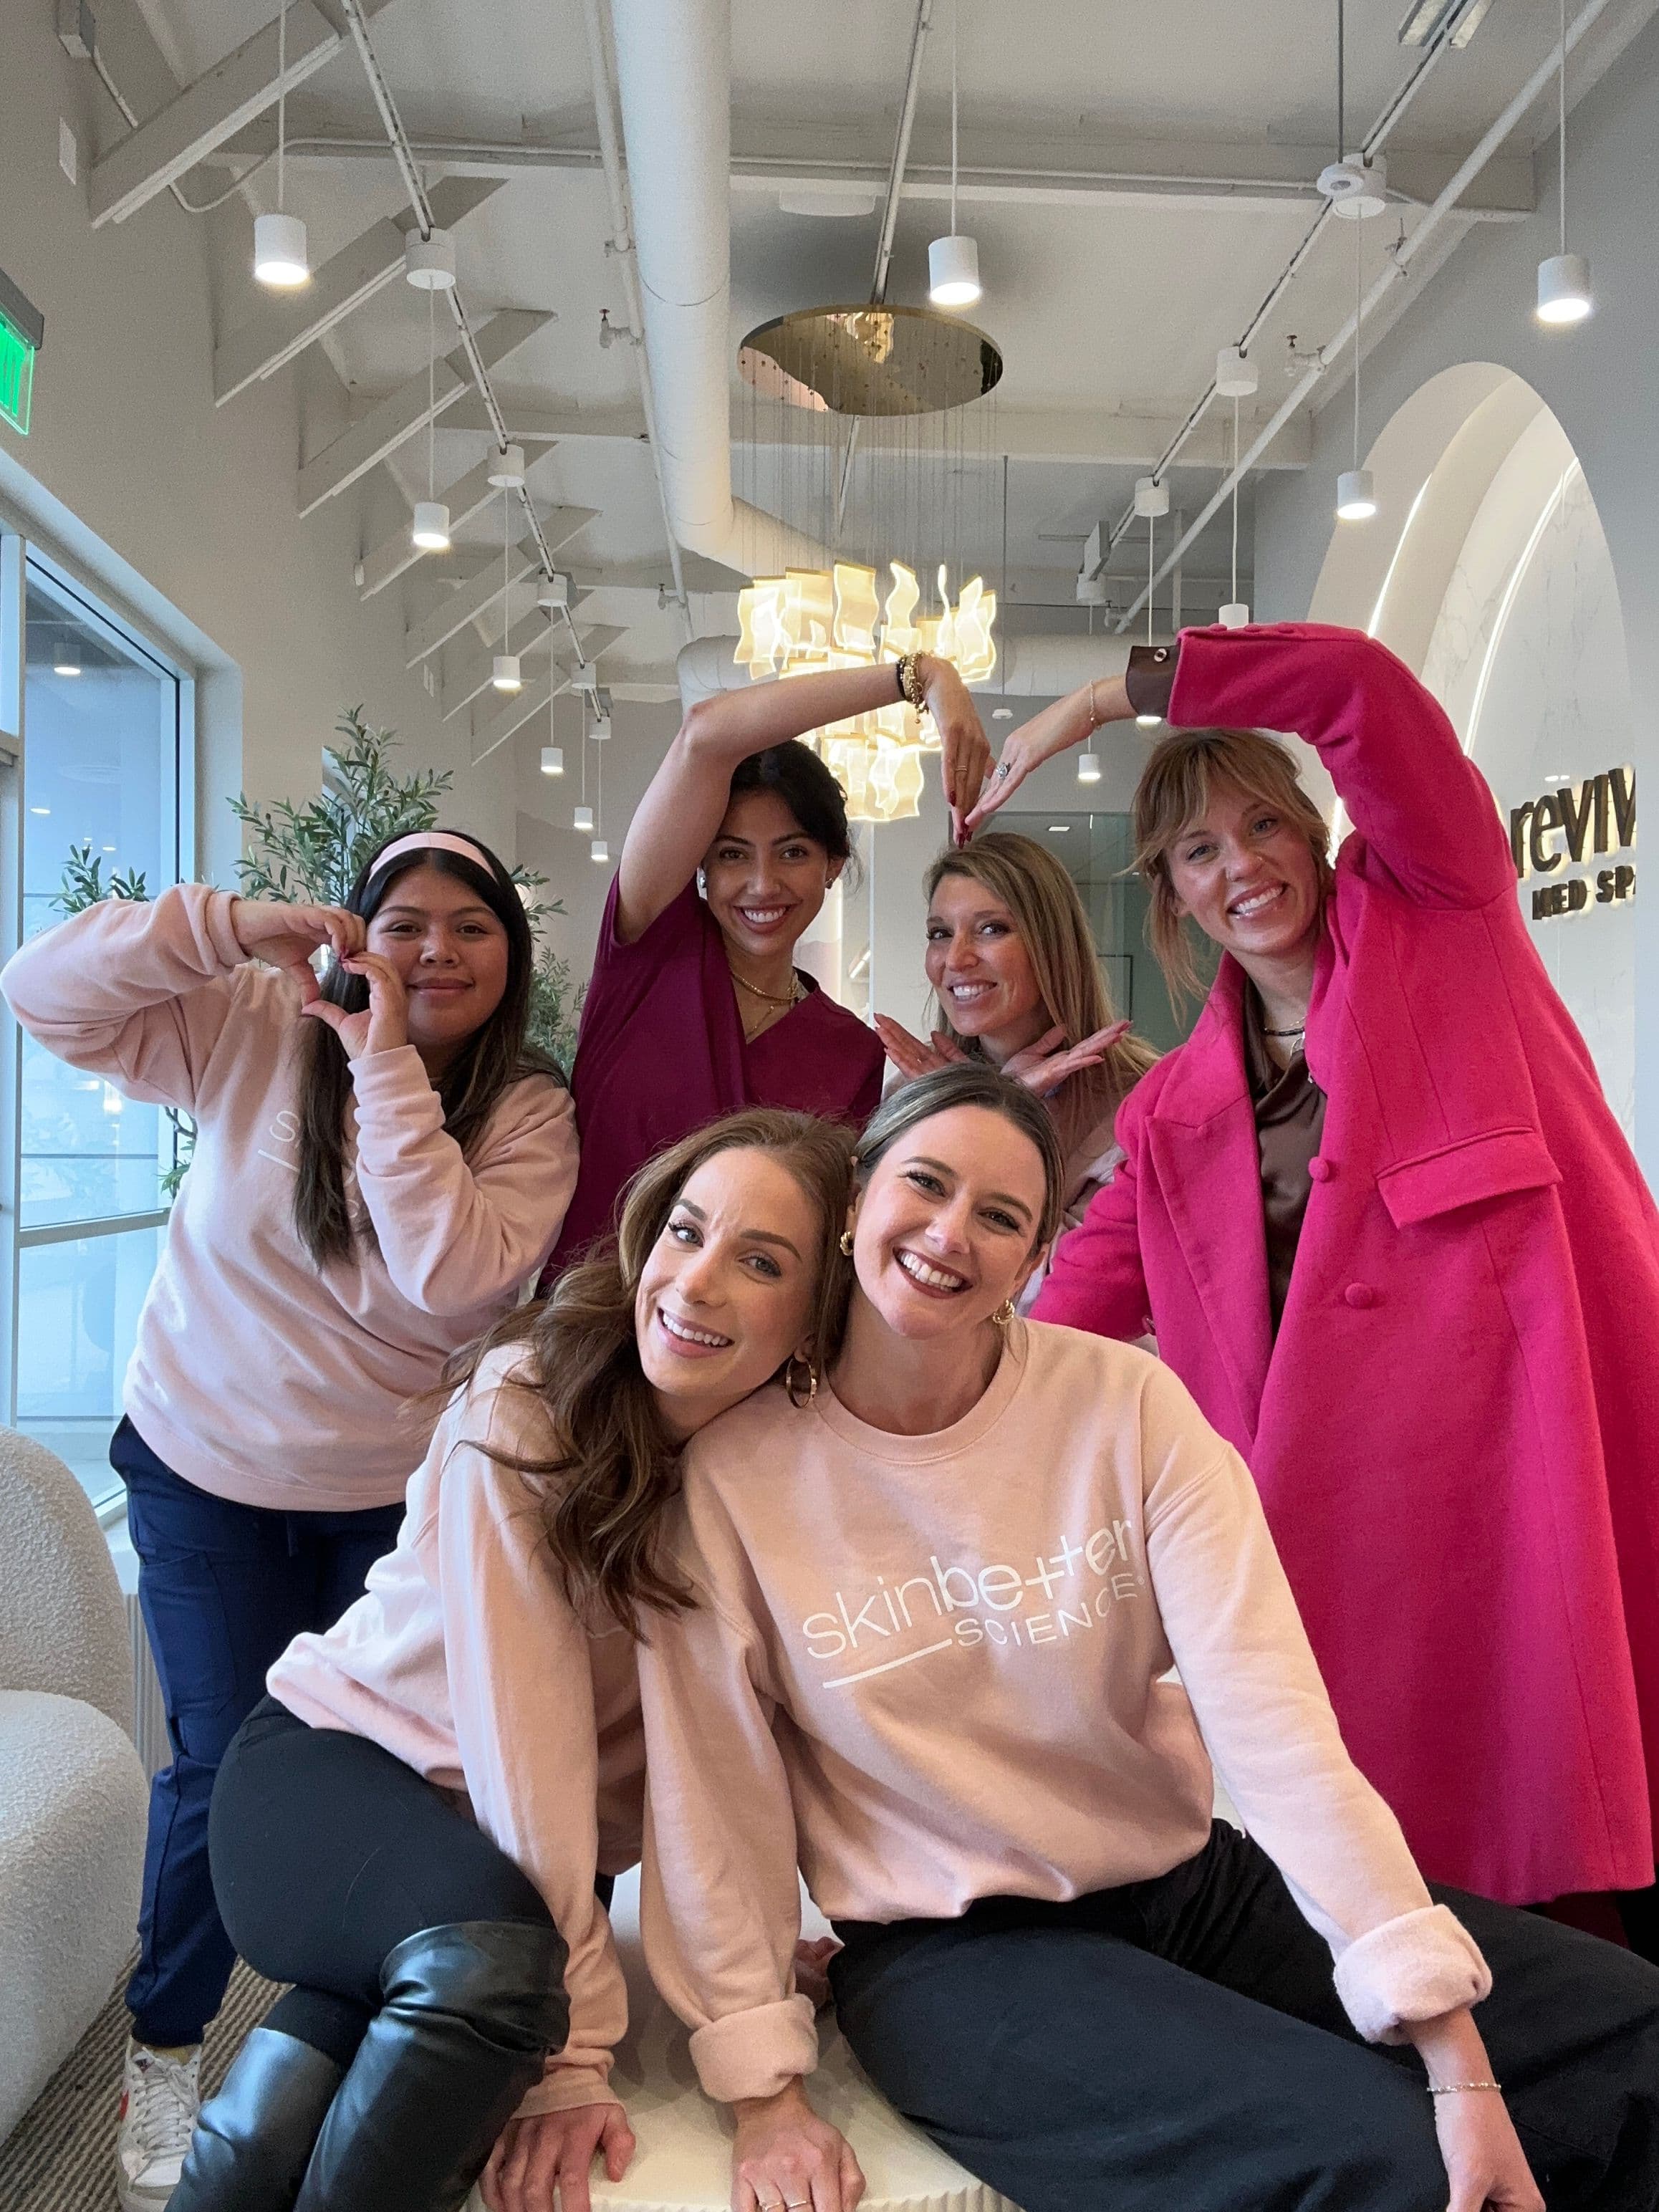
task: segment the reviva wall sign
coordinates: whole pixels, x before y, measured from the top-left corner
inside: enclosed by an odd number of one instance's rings
[[[1518,876],[1523,882],[1532,874],[1551,877],[1567,866],[1582,866],[1587,858],[1633,852],[1637,834],[1635,771],[1624,765],[1544,793],[1510,810],[1509,819],[1510,847]],[[1625,862],[1539,884],[1532,892],[1531,915],[1534,921],[1583,912],[1590,907],[1621,903],[1633,898],[1636,879],[1634,861]]]

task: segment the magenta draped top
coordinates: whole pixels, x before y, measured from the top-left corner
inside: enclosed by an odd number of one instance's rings
[[[859,1126],[878,1103],[884,1055],[875,1033],[804,975],[805,995],[790,1012],[752,1041],[745,1041],[721,933],[693,884],[686,887],[633,943],[622,943],[616,930],[617,884],[613,881],[605,908],[571,1078],[581,1147],[577,1185],[548,1273],[553,1275],[612,1226],[617,1197],[629,1179],[654,1154],[712,1120],[753,1104],[794,1109]]]

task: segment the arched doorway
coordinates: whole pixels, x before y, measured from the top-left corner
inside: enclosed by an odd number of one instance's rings
[[[1610,1103],[1628,1134],[1634,1131],[1635,793],[1631,687],[1617,579],[1595,505],[1565,430],[1534,391],[1508,369],[1468,363],[1434,377],[1395,414],[1368,457],[1379,486],[1379,515],[1366,529],[1337,528],[1316,587],[1310,617],[1364,629],[1396,651],[1437,696],[1492,789],[1517,858],[1517,899],[1547,971],[1583,1032]]]

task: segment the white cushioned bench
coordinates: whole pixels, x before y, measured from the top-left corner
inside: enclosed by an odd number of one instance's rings
[[[598,2178],[592,2185],[595,2212],[726,2212],[731,2195],[730,2131],[726,2114],[702,2094],[690,2056],[687,2033],[654,1991],[645,1972],[637,1932],[638,1871],[619,1879],[611,1915],[629,1983],[630,2025],[617,2056],[612,2080],[626,2105],[639,2143],[628,2174],[619,2185]],[[866,2081],[827,2012],[819,2015],[822,2061],[809,2086],[816,2109],[848,2136],[867,2179],[860,2212],[1017,2212],[1006,2199],[973,2177],[897,2114]],[[820,1920],[805,1929],[808,1936],[829,1932]]]

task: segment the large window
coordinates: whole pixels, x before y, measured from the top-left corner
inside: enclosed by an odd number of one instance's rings
[[[52,1445],[98,1501],[117,1487],[106,1455],[138,1315],[159,1253],[181,1130],[164,1109],[125,1100],[112,1085],[59,1061],[27,1038],[12,1037],[9,1089],[13,1134],[9,1265],[12,1290],[8,1415],[14,1425]],[[11,775],[21,935],[26,939],[61,920],[70,860],[152,898],[189,871],[190,687],[179,671],[38,556],[13,555],[21,596],[21,744]]]

